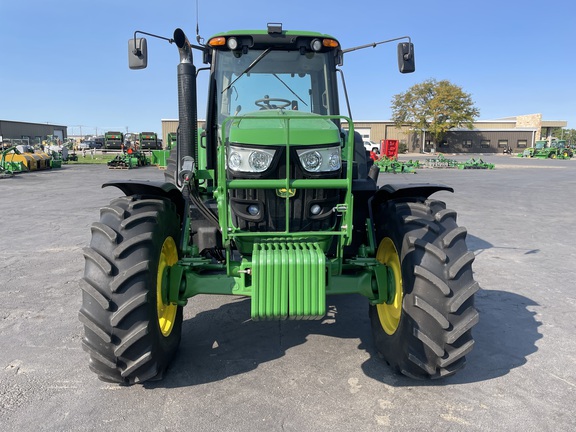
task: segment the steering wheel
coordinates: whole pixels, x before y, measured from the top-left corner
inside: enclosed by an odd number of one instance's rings
[[[256,100],[255,103],[260,109],[282,109],[287,107],[291,105],[292,103],[290,100],[278,98],[274,98],[264,97],[266,98]],[[273,102],[277,102],[280,104],[269,104],[273,101]]]

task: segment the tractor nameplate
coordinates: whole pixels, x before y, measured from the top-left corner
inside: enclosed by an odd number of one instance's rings
[[[296,189],[292,189],[292,188],[289,189],[283,188],[276,190],[276,195],[281,198],[290,198],[294,197],[296,193]]]

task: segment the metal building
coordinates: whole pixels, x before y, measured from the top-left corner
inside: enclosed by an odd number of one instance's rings
[[[434,143],[429,133],[413,133],[406,127],[399,127],[390,121],[354,121],[354,128],[362,134],[364,139],[378,143],[385,139],[399,140],[400,144],[404,144],[409,152],[427,152],[433,149],[440,152],[471,153],[493,153],[500,152],[509,147],[515,152],[519,152],[528,147],[533,147],[536,140],[549,137],[554,128],[563,128],[567,126],[567,121],[557,121],[543,120],[541,114],[532,114],[493,120],[481,120],[474,122],[473,129],[459,128],[450,130],[441,143]]]
[[[542,120],[542,114],[532,114],[511,117],[495,120],[481,120],[474,122],[472,130],[462,128],[454,129],[448,132],[443,142],[439,143],[434,143],[429,133],[413,133],[406,127],[398,127],[391,121],[354,121],[354,128],[363,136],[364,140],[379,143],[383,140],[390,139],[397,140],[406,147],[409,152],[419,153],[434,150],[440,152],[469,153],[498,153],[509,147],[515,152],[522,152],[525,148],[534,146],[535,141],[549,136],[554,128],[564,128],[568,125],[566,121],[558,121]],[[176,133],[178,126],[178,120],[170,119],[162,119],[162,134],[165,142],[167,142],[167,133]],[[203,127],[204,121],[199,119],[198,128]]]
[[[0,142],[13,139],[28,139],[30,144],[39,144],[46,140],[49,135],[59,138],[62,142],[66,140],[67,136],[67,126],[44,123],[34,123],[4,120],[0,120]]]

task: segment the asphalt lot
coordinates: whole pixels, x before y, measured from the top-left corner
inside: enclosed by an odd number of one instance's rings
[[[358,296],[329,297],[329,314],[320,322],[249,322],[249,300],[234,297],[206,296],[194,298],[186,308],[180,352],[164,380],[125,388],[101,382],[87,367],[88,356],[81,348],[82,326],[78,320],[84,260],[81,249],[89,244],[91,223],[99,219],[99,208],[121,194],[118,189],[100,187],[107,179],[163,179],[163,172],[154,167],[112,171],[103,166],[65,166],[58,170],[22,174],[0,181],[0,296],[0,428],[4,431],[343,431],[571,431],[576,429],[576,293],[575,288],[576,236],[574,211],[576,200],[576,160],[530,160],[492,154],[482,159],[496,164],[496,170],[420,169],[417,174],[381,174],[379,182],[442,182],[455,188],[455,194],[441,192],[435,195],[457,211],[459,223],[468,229],[468,248],[475,253],[474,274],[481,287],[475,299],[481,318],[474,332],[476,344],[465,369],[454,377],[432,382],[415,381],[396,375],[377,358],[372,344],[366,301]]]

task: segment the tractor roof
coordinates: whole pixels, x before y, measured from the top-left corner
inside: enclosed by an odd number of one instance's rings
[[[217,33],[210,38],[216,37],[225,36],[256,35],[272,35],[276,37],[303,36],[325,38],[335,39],[333,36],[316,32],[307,31],[291,30],[283,30],[281,34],[279,33],[270,33],[265,30],[232,30],[227,32]]]
[[[283,30],[281,24],[275,26],[268,24],[268,30],[233,30],[216,34],[209,38],[210,41],[220,38],[224,40],[231,38],[237,38],[240,45],[246,45],[252,48],[260,48],[268,46],[275,46],[281,49],[300,45],[296,42],[303,39],[308,40],[316,39],[325,40],[329,40],[333,43],[329,45],[331,48],[340,47],[339,42],[333,37],[329,35],[317,32],[290,30]]]

